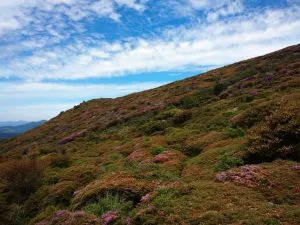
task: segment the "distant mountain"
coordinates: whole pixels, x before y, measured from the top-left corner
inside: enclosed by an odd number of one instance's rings
[[[30,122],[23,124],[22,125],[22,121],[14,122],[4,122],[2,123],[7,123],[16,124],[21,123],[21,125],[9,126],[0,126],[0,139],[10,138],[16,136],[25,132],[41,125],[45,123],[47,121],[43,120],[42,121],[34,122]]]
[[[0,122],[0,127],[9,126],[16,126],[23,125],[31,122],[27,121],[19,120],[21,121],[6,121]]]

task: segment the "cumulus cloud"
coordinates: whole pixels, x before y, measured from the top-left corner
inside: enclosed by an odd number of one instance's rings
[[[1,68],[0,76],[5,77],[21,74],[22,78],[32,80],[55,79],[79,79],[93,77],[104,77],[121,76],[126,74],[153,71],[183,70],[192,66],[223,65],[270,52],[298,42],[300,35],[300,7],[291,7],[283,9],[274,9],[261,12],[254,12],[225,20],[219,20],[208,23],[201,22],[190,27],[182,27],[166,30],[162,36],[153,38],[138,38],[110,43],[101,41],[81,41],[64,46],[60,46],[47,50],[35,51],[33,55],[12,60],[9,64]]]

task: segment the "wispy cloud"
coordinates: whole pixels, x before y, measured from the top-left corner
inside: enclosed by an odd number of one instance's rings
[[[166,83],[164,82],[145,82],[126,84],[105,84],[107,85],[99,84],[100,85],[92,84],[80,84],[76,85],[68,84],[39,83],[35,82],[17,83],[10,83],[4,82],[0,84],[0,98],[1,106],[0,117],[2,121],[17,120],[22,114],[22,118],[26,120],[37,120],[50,118],[56,116],[61,111],[69,109],[85,100],[93,99],[101,97],[113,97],[122,96],[130,93],[137,92],[157,87]]]
[[[72,0],[26,0],[28,1],[20,0],[12,0],[8,1],[0,1],[0,36],[8,35],[12,31],[18,30],[22,28],[26,29],[26,25],[38,29],[42,29],[42,25],[49,24],[49,19],[54,20],[58,20],[61,22],[65,22],[63,17],[67,17],[71,21],[76,22],[88,17],[104,17],[109,18],[115,21],[120,21],[121,16],[118,12],[118,7],[126,7],[141,12],[146,9],[145,0]],[[62,27],[65,23],[51,23]],[[56,32],[53,29],[52,32]]]
[[[263,54],[298,42],[300,35],[300,7],[289,7],[284,9],[274,9],[261,12],[252,12],[225,20],[206,23],[200,22],[190,27],[182,27],[166,30],[161,37],[149,38],[135,38],[128,41],[120,41],[112,43],[92,40],[82,40],[63,46],[35,51],[32,55],[20,57],[1,67],[0,76],[5,77],[21,75],[23,79],[33,80],[54,79],[79,79],[91,77],[106,77],[127,75],[131,73],[137,73],[155,71],[183,70],[192,66],[222,65]]]

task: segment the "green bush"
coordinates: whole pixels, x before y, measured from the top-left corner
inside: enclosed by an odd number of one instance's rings
[[[232,156],[231,154],[225,153],[225,154],[221,156],[218,163],[214,168],[214,169],[216,172],[220,171],[224,171],[234,167],[240,166],[244,164],[243,160],[239,158]]]
[[[129,201],[127,201],[119,195],[118,194],[114,195],[107,193],[106,196],[103,197],[98,199],[98,202],[89,204],[84,208],[85,210],[86,211],[93,214],[97,216],[100,216],[105,213],[109,211],[115,211],[119,213],[123,213],[129,211],[133,206],[133,202]]]
[[[254,100],[255,96],[251,95],[247,95],[245,96],[244,97],[244,102],[248,103]]]
[[[226,88],[226,86],[222,83],[217,83],[213,88],[213,93],[216,95],[218,95],[223,92]]]
[[[271,161],[277,158],[288,158],[300,161],[300,109],[298,103],[290,103],[284,102],[279,105],[263,122],[256,126],[250,129],[248,133],[248,145],[247,152],[245,156],[245,160],[252,162],[258,162]]]
[[[252,105],[247,108],[247,110],[238,117],[236,121],[232,121],[234,125],[238,126],[243,127],[249,128],[262,121],[264,121],[265,117],[270,115],[274,108],[274,105],[271,103],[267,102],[256,106],[257,105]]]
[[[175,124],[181,124],[185,122],[191,118],[192,114],[190,112],[186,111],[182,111],[184,110],[176,112],[172,119]]]
[[[15,204],[17,205],[13,205],[7,216],[7,225],[14,225],[27,224],[29,220],[28,215],[27,217],[26,211],[23,205]]]
[[[151,149],[151,154],[153,155],[157,155],[165,151],[165,148],[163,147],[155,147]]]
[[[160,121],[151,121],[143,125],[140,129],[141,130],[147,134],[150,135],[156,132],[163,132],[168,126],[168,125],[167,121],[163,120],[158,120]]]
[[[205,88],[201,89],[195,94],[191,96],[187,96],[182,99],[181,101],[181,105],[185,108],[189,108],[198,107],[203,103],[207,102],[212,97],[212,89],[210,88]]]
[[[56,155],[51,159],[50,164],[50,166],[54,168],[56,167],[59,168],[66,168],[70,166],[71,162],[69,157],[65,155]]]
[[[188,109],[199,106],[200,102],[199,98],[196,96],[190,96],[186,97],[182,99],[182,103],[180,103],[184,106],[183,107]]]
[[[64,181],[56,184],[52,187],[51,187],[49,195],[49,200],[55,202],[53,203],[57,204],[69,205],[71,199],[76,188],[75,182],[71,181]]]
[[[156,194],[153,200],[153,204],[159,209],[163,210],[167,212],[172,208],[172,201],[176,200],[174,199],[179,199],[177,198],[183,194],[179,192],[179,191],[173,188],[163,188],[165,189],[160,189]]]
[[[182,152],[186,155],[192,157],[194,157],[200,154],[203,150],[202,144],[196,141],[191,141],[187,140],[184,145],[183,148]]]
[[[245,135],[245,131],[241,128],[237,127],[239,128],[234,128],[230,127],[226,129],[226,135],[232,138],[234,138],[243,137]]]

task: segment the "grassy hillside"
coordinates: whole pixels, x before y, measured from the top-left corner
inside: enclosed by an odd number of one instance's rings
[[[41,126],[13,139],[0,142],[0,224],[78,225],[91,224],[224,224],[300,224],[300,107],[300,45],[296,45],[268,55],[241,62],[151,90],[114,99],[101,99],[85,102],[59,115]]]
[[[6,126],[0,127],[0,139],[10,138],[21,134],[29,130],[39,126],[45,123],[46,121],[42,120],[44,121],[32,122],[31,122],[19,125],[11,126]]]

